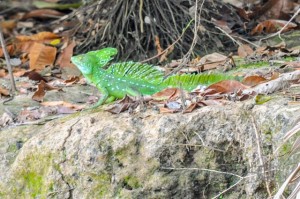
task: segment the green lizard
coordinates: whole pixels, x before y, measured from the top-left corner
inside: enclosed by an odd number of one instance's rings
[[[200,84],[206,85],[226,79],[232,79],[233,77],[220,74],[202,74],[194,75],[190,74],[174,75],[164,79],[164,73],[150,65],[137,62],[124,62],[111,64],[108,69],[104,69],[117,53],[117,49],[113,48],[105,48],[100,50],[90,52],[72,57],[71,61],[77,66],[89,83],[93,83],[103,95],[94,106],[94,107],[125,97],[125,95],[135,96],[146,95],[151,95],[168,87],[180,87],[185,90],[190,91],[195,88]]]

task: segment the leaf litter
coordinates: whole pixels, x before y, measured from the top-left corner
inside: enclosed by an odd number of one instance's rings
[[[77,24],[73,21],[63,21],[57,24],[53,23],[46,29],[36,29],[37,31],[29,31],[43,20],[54,20],[58,18],[67,16],[66,7],[62,10],[56,9],[58,5],[53,3],[52,7],[39,7],[23,13],[21,18],[1,21],[0,25],[5,35],[11,36],[7,49],[11,57],[17,60],[14,70],[14,75],[19,78],[18,83],[20,95],[31,95],[31,99],[39,104],[37,108],[36,104],[22,107],[18,120],[3,119],[4,126],[14,121],[25,122],[39,119],[49,115],[74,113],[87,107],[87,105],[73,103],[77,101],[94,102],[100,97],[98,91],[88,86],[78,72],[77,68],[71,63],[70,59],[74,54],[76,48],[81,40],[73,36],[72,30]],[[241,42],[236,52],[226,55],[215,52],[202,56],[197,55],[182,68],[179,73],[223,72],[227,71],[239,77],[242,81],[228,80],[222,81],[208,86],[201,85],[193,91],[189,93],[178,88],[168,88],[151,96],[137,97],[133,98],[128,96],[108,106],[107,111],[116,114],[126,111],[133,113],[138,110],[143,110],[142,106],[148,109],[155,109],[162,113],[174,113],[179,112],[188,113],[204,106],[220,106],[237,101],[241,101],[253,98],[259,105],[273,99],[267,95],[299,84],[299,75],[300,63],[297,59],[282,62],[280,67],[270,66],[268,73],[260,72],[250,75],[245,72],[237,72],[238,65],[236,57],[250,63],[265,61],[271,64],[275,60],[281,60],[286,57],[298,57],[300,53],[299,48],[288,48],[284,45],[272,46],[254,46],[249,43]],[[251,37],[274,33],[285,26],[285,31],[291,31],[298,27],[298,17],[293,23],[283,19],[283,13],[291,14],[293,8],[289,5],[278,6],[274,4],[260,6],[255,4],[252,12],[247,11],[242,7],[236,7],[236,11],[243,20],[250,22],[256,15],[258,19],[254,26],[245,27]],[[158,34],[153,41],[157,51],[158,63],[161,63],[160,69],[168,73],[176,70],[183,60],[170,58],[176,47],[170,43],[166,48]],[[239,22],[230,22],[224,19],[211,19],[213,23],[235,38],[241,37],[233,28]],[[0,88],[1,98],[9,97],[9,88],[5,84]],[[8,79],[7,69],[0,69],[0,78]],[[68,96],[68,91],[74,88],[77,97]],[[47,94],[57,96],[48,100]],[[3,52],[0,47],[0,59],[3,58]],[[300,98],[294,97],[292,101],[297,102]],[[294,70],[286,73],[282,70]],[[279,5],[283,1],[276,1]],[[21,31],[20,27],[27,31]],[[81,89],[76,89],[77,85]]]

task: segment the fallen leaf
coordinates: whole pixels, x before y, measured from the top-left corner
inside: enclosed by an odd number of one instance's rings
[[[55,64],[56,65],[57,65],[61,67],[75,67],[73,63],[71,63],[71,58],[73,55],[73,50],[76,45],[75,41],[73,39],[68,45],[67,47],[63,49],[61,53],[59,55]]]
[[[200,71],[211,70],[211,69],[215,69],[219,67],[223,67],[224,65],[227,61],[228,57],[218,53],[213,53],[208,55],[207,55],[201,58],[199,62],[196,66],[200,67],[201,68]]]
[[[177,88],[167,88],[159,92],[152,95],[153,99],[156,100],[160,101],[167,100],[172,99],[170,98],[175,98],[180,95],[180,90]]]
[[[17,24],[15,20],[7,20],[5,21],[0,21],[0,25],[1,29],[7,31],[11,31],[15,28]]]
[[[55,39],[49,42],[49,44],[53,46],[56,46],[60,44],[61,43],[61,39]]]
[[[254,52],[252,48],[248,45],[247,45],[243,44],[245,45],[240,45],[238,49],[238,55],[243,58],[247,57],[248,56],[253,54]]]
[[[255,86],[263,82],[267,81],[266,78],[265,78],[261,76],[254,75],[252,76],[247,76],[247,77],[243,79],[242,83],[245,85],[250,86],[250,87]]]
[[[9,96],[9,90],[5,89],[7,88],[0,87],[0,97],[1,95],[8,96]]]
[[[38,85],[38,87],[37,91],[33,94],[32,99],[39,102],[42,102],[45,95],[46,91],[53,90],[59,90],[61,89],[57,88],[51,86],[47,84],[42,80]]]
[[[232,33],[232,32],[231,28],[228,27],[228,25],[227,21],[223,20],[217,20],[213,18],[212,17],[212,22],[216,25],[218,26],[227,33],[229,34]]]
[[[192,103],[182,112],[185,113],[190,113],[195,109],[199,106],[198,105],[197,103]]]
[[[38,33],[30,36],[22,35],[16,36],[16,39],[19,41],[23,41],[21,42],[28,41],[35,41],[46,40],[50,40],[59,38],[59,36],[51,32],[40,32]]]
[[[278,20],[270,19],[271,20],[267,20],[260,23],[252,30],[250,34],[253,35],[255,35],[265,33],[273,33],[278,31],[282,28],[287,24],[287,25],[283,31],[284,32],[288,31],[297,27],[297,23],[296,25],[295,23],[282,20]]]
[[[22,18],[22,19],[35,18],[39,18],[43,19],[50,18],[56,18],[60,16],[63,16],[64,14],[64,13],[51,9],[35,9],[37,10],[33,10],[25,14]]]
[[[257,105],[261,105],[265,103],[266,102],[271,100],[271,96],[269,96],[261,94],[257,94],[254,99],[255,99],[255,102]]]
[[[280,73],[278,72],[273,72],[273,73],[270,80],[272,80],[277,79],[280,75]]]
[[[283,64],[282,64],[281,68],[285,67],[294,68],[300,68],[300,61],[289,61],[291,62],[287,62]]]
[[[31,80],[37,81],[41,81],[44,80],[42,81],[47,82],[47,80],[38,73],[36,71],[32,70],[32,71],[25,72],[23,76],[27,77],[26,76]]]
[[[157,51],[158,54],[162,53],[163,50],[160,44],[160,41],[158,36],[156,34],[155,39],[155,44]]]
[[[162,107],[158,108],[160,109],[160,113],[174,113],[177,111],[175,110],[170,109],[168,108]]]
[[[5,70],[6,69],[0,69],[0,78],[2,78],[6,76],[7,74]]]
[[[30,68],[31,69],[35,69],[38,71],[42,70],[48,65],[53,65],[56,55],[57,50],[55,47],[47,46],[43,44],[39,43],[34,43],[34,44],[31,49],[29,54],[30,64],[29,62]]]
[[[64,83],[67,85],[65,86],[69,86],[74,84],[78,82],[79,82],[80,78],[78,76],[74,76],[70,78],[69,79],[64,81]]]
[[[245,89],[249,87],[237,81],[233,80],[224,80],[217,83],[211,85],[205,89],[204,93],[207,94],[221,93],[222,94],[228,93],[232,93],[240,91]]]
[[[135,109],[138,105],[138,103],[128,96],[126,95],[124,98],[117,103],[113,104],[114,105],[107,109],[105,109],[105,110],[111,113],[116,114],[120,114],[120,113],[125,111],[129,109]]]
[[[6,47],[6,51],[7,51],[9,55],[13,55],[15,50],[14,46],[13,45],[9,45],[7,46]],[[4,57],[4,53],[2,48],[0,48],[0,57]]]
[[[28,71],[23,68],[15,68],[14,72],[13,73],[14,76],[17,77],[21,77]]]
[[[70,108],[74,110],[81,110],[85,107],[84,105],[80,105],[74,104],[68,102],[62,101],[48,101],[46,102],[41,102],[40,104],[44,106],[50,106],[48,107],[57,106],[62,106]]]
[[[272,93],[279,90],[284,88],[288,88],[290,84],[289,81],[298,80],[300,79],[300,70],[296,70],[298,71],[293,71],[295,72],[281,74],[277,79],[272,80],[265,83],[260,84],[254,87],[243,90],[243,94],[249,94],[253,93],[260,94],[267,94]]]

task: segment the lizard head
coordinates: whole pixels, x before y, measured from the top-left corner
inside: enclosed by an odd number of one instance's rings
[[[88,56],[94,57],[93,58],[97,64],[98,67],[104,67],[107,63],[113,59],[113,56],[117,54],[118,52],[116,48],[106,48],[98,50],[94,51],[91,51],[87,53],[87,57]]]
[[[92,67],[94,63],[94,60],[90,58],[92,57],[85,55],[87,54],[83,54],[79,55],[71,57],[71,59],[72,63],[76,65],[78,68],[83,74],[84,75],[88,75],[92,73],[92,69],[93,69]]]
[[[114,55],[116,55],[118,51],[117,50],[116,48],[104,48],[104,49],[93,51],[88,52],[88,53],[75,56],[72,57],[71,60],[80,70],[83,74],[91,74],[93,69],[93,67],[100,68],[104,67],[108,62],[112,60]]]

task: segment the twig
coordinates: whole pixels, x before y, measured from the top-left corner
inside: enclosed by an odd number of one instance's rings
[[[253,116],[251,116],[252,121],[255,134],[256,138],[257,150],[260,163],[262,167],[262,171],[264,180],[266,185],[267,191],[269,195],[270,198],[272,198],[272,195],[270,189],[268,180],[265,170],[265,166],[262,155],[261,147],[260,142],[260,138],[256,124]]]
[[[247,43],[252,45],[257,48],[260,47],[260,46],[244,38],[238,36],[234,36],[234,35],[231,37],[239,39]]]
[[[296,12],[288,22],[277,32],[266,37],[259,40],[260,43],[262,40],[265,40],[278,35],[278,37],[282,40],[280,41],[285,41],[281,38],[281,34],[282,32],[289,24],[299,13],[300,12],[300,8],[298,8],[298,10]]]
[[[241,46],[241,43],[236,40],[224,30],[217,26],[215,27],[218,29],[231,39],[232,41],[240,46]]]
[[[140,0],[139,11],[140,25],[141,34],[142,33],[144,33],[144,26],[142,25],[144,25],[142,13],[143,9],[143,0]]]
[[[204,171],[208,171],[214,173],[224,174],[234,176],[239,178],[240,179],[246,178],[244,177],[233,173],[220,171],[210,169],[196,168],[181,168],[165,167],[161,167],[161,169],[172,170],[195,170]]]
[[[182,61],[178,66],[178,67],[164,77],[166,78],[176,73],[182,69],[184,65],[186,65],[190,56],[191,55],[196,44],[198,39],[198,33],[197,35],[198,29],[198,25],[201,21],[201,14],[202,10],[205,0],[202,0],[202,2],[200,6],[199,19],[197,19],[198,11],[198,0],[196,0],[195,8],[194,21],[195,19],[194,31],[194,35],[193,40],[191,46],[189,50],[184,56],[182,59]]]
[[[144,63],[156,58],[160,56],[165,53],[171,48],[181,39],[188,28],[194,20],[191,20],[183,30],[181,34],[173,43],[160,53],[156,55],[145,60],[141,61],[141,63]]]
[[[288,184],[295,176],[300,170],[300,162],[297,167],[289,176],[282,185],[274,197],[274,199],[280,199],[285,189]]]
[[[5,58],[7,66],[8,71],[10,76],[11,86],[12,96],[14,95],[16,91],[17,91],[16,86],[14,79],[14,77],[12,71],[12,67],[10,62],[10,58],[8,53],[6,47],[1,27],[0,28],[0,40],[3,51]]]
[[[232,185],[228,188],[224,190],[217,195],[212,198],[212,199],[216,199],[217,198],[223,194],[230,190],[234,187],[238,185],[241,181],[245,179],[245,177],[243,177],[239,179],[236,183]]]

